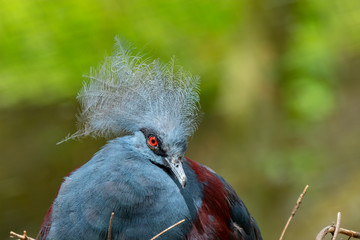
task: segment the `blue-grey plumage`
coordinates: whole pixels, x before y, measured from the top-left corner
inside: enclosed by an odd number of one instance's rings
[[[146,140],[143,132],[137,132],[133,135],[119,138],[111,141],[88,162],[66,178],[61,187],[52,208],[52,224],[47,239],[98,239],[106,236],[111,213],[114,212],[112,227],[112,239],[149,239],[161,231],[170,223],[175,223],[183,219],[191,219],[189,209],[182,195],[176,181],[169,177],[169,173],[160,168],[156,164],[163,164],[159,158],[146,146]],[[185,231],[179,228],[166,236],[172,239],[183,239],[186,235]]]
[[[103,239],[107,239],[111,214],[114,213],[111,226],[111,239],[149,239],[173,224],[186,219],[179,227],[173,228],[156,239],[164,239],[233,239],[256,240],[262,239],[256,223],[229,184],[210,169],[186,158],[187,140],[193,133],[197,127],[199,112],[198,78],[175,66],[174,61],[164,66],[157,61],[144,60],[138,55],[133,56],[128,47],[118,41],[116,50],[113,56],[107,58],[98,71],[91,71],[89,83],[85,85],[78,97],[83,108],[79,117],[80,129],[69,138],[88,136],[102,136],[115,138],[110,141],[88,162],[65,178],[56,198],[46,217],[38,236],[40,240]]]

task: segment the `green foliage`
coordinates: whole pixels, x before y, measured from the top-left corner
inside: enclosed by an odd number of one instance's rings
[[[104,58],[106,50],[110,51],[116,34],[135,42],[139,42],[139,47],[149,44],[151,49],[166,53],[168,57],[175,53],[183,58],[190,58],[190,53],[199,46],[209,44],[202,42],[195,42],[201,38],[220,37],[228,32],[236,20],[237,14],[234,10],[238,3],[231,1],[217,4],[213,1],[195,1],[185,4],[181,1],[168,2],[164,1],[130,1],[121,3],[117,1],[38,1],[1,1],[0,16],[2,27],[0,31],[0,55],[1,63],[0,76],[1,80],[0,89],[1,96],[0,106],[5,107],[26,104],[36,105],[53,103],[65,98],[73,98],[82,83],[81,75],[89,71],[89,67],[96,64]],[[189,38],[195,43],[188,46]]]
[[[320,80],[316,79],[310,79],[301,78],[297,79],[293,79],[287,87],[286,98],[288,99],[286,103],[287,106],[291,111],[293,115],[297,120],[306,121],[319,121],[324,119],[329,116],[333,109],[334,105],[334,97],[333,90],[325,83]]]

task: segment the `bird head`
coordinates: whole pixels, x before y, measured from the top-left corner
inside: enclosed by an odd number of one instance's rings
[[[143,128],[140,130],[141,134],[138,134],[142,142],[137,146],[140,146],[138,151],[143,151],[141,150],[146,149],[143,154],[152,163],[160,167],[168,169],[177,179],[184,189],[186,184],[187,179],[182,165],[185,152],[187,148],[187,143],[186,139],[181,136],[182,134],[176,131],[170,131],[166,132],[155,130],[151,128]]]
[[[159,166],[170,170],[184,188],[186,183],[186,176],[182,167],[182,163],[187,146],[187,140],[197,128],[199,113],[199,96],[198,91],[199,77],[192,75],[176,65],[174,57],[168,64],[162,64],[157,60],[151,61],[138,54],[133,54],[133,48],[124,42],[116,40],[114,55],[106,58],[103,64],[97,69],[90,71],[89,80],[78,95],[82,107],[79,119],[79,130],[69,138],[74,138],[86,136],[119,137],[126,135],[134,135],[139,142],[137,142],[137,149],[146,159]]]

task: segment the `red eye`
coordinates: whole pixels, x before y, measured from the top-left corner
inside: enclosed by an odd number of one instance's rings
[[[150,146],[155,147],[159,144],[158,143],[156,137],[152,136],[150,136],[148,142]]]

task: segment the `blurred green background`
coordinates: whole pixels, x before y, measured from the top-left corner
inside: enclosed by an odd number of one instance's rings
[[[156,58],[167,62],[174,54],[186,69],[201,77],[201,102],[204,115],[200,128],[190,140],[187,156],[211,167],[229,181],[257,220],[265,239],[278,239],[296,200],[306,184],[310,185],[307,195],[285,235],[286,239],[314,239],[321,228],[335,221],[337,212],[342,211],[342,227],[360,231],[359,157],[360,153],[360,0],[222,0],[195,0],[191,1],[173,0],[135,0],[131,1],[69,0],[56,1],[36,0],[0,0],[0,239],[8,239],[9,230],[20,232],[26,228],[30,236],[35,236],[64,176],[73,169],[85,163],[106,141],[102,139],[87,139],[54,145],[68,134],[76,131],[76,117],[79,107],[75,98],[91,66],[97,66],[111,53],[115,35],[127,39]]]

